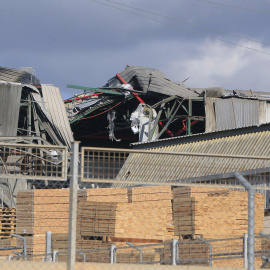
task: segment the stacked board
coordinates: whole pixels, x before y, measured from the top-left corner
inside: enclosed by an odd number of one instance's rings
[[[77,234],[85,237],[96,236],[108,237],[125,238],[150,239],[166,240],[172,238],[167,229],[167,206],[163,205],[162,201],[154,203],[145,201],[147,202],[133,203],[85,202],[81,202],[78,208],[77,225]]]
[[[195,235],[199,235],[206,239],[215,238],[237,237],[242,235],[248,231],[248,192],[232,190],[207,188],[201,187],[175,188],[173,194],[173,214],[175,229],[175,234],[183,238],[192,237]],[[263,231],[264,211],[264,194],[256,193],[255,196],[255,232],[257,235],[261,231]]]
[[[266,215],[264,218],[264,231],[262,231],[266,234],[270,234],[270,216],[268,215]],[[270,213],[266,213],[268,214]]]
[[[43,189],[45,190],[35,189],[37,190],[23,191],[18,192],[17,197],[17,211],[16,209],[17,222],[16,233],[19,234],[38,234],[36,235],[44,234],[48,231],[63,233],[68,232],[69,216],[69,189]],[[85,200],[86,194],[86,190],[78,191],[78,201]]]
[[[86,199],[87,201],[104,202],[122,202],[127,203],[128,201],[128,190],[125,188],[100,188],[98,189],[87,189],[86,194]]]
[[[9,238],[12,233],[15,233],[16,225],[16,209],[14,208],[2,207],[4,208],[0,208],[0,239],[7,238]]]
[[[49,231],[57,233],[64,232],[68,233],[69,219],[69,189],[43,189],[45,190],[35,189],[37,190],[21,191],[17,193],[17,204],[16,213],[17,221],[16,234],[26,237],[27,241],[27,254],[30,255],[45,254],[45,237],[46,231]],[[78,202],[86,199],[86,191],[82,190],[78,192]],[[17,239],[18,245],[22,240]],[[41,258],[36,257],[37,261]]]
[[[129,202],[134,204],[144,202],[150,202],[154,205],[157,204],[161,204],[165,207],[167,208],[167,230],[169,234],[173,236],[174,234],[174,229],[172,215],[172,191],[171,186],[148,186],[146,187],[138,187],[128,188],[128,198]]]

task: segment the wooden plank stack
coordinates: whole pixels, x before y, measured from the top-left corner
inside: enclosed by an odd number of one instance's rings
[[[97,236],[107,237],[126,238],[149,239],[166,240],[173,237],[167,232],[167,206],[163,205],[162,201],[154,204],[150,201],[135,203],[125,203],[93,202],[81,202],[78,208],[77,225],[77,234],[84,237]]]
[[[21,191],[17,193],[17,205],[16,209],[17,219],[17,224],[16,233],[27,237],[27,243],[28,255],[44,254],[45,250],[45,237],[46,231],[50,231],[54,233],[68,233],[69,215],[69,189],[35,189],[37,190]],[[128,202],[127,193],[127,189],[119,188],[107,188],[105,189],[98,189],[78,190],[78,202],[89,200],[93,200],[98,202],[103,201],[113,201]]]
[[[16,234],[44,234],[48,231],[59,232],[68,232],[69,204],[69,189],[35,189],[37,190],[22,191],[18,192],[17,197],[17,221]],[[78,192],[78,201],[84,200],[86,196],[86,191],[83,190]]]
[[[27,249],[28,255],[45,254],[45,237],[46,231],[51,231],[57,233],[64,232],[68,233],[69,215],[69,189],[43,189],[45,190],[35,189],[37,190],[21,191],[17,193],[17,204],[16,211],[17,221],[16,234],[27,237]],[[78,192],[78,201],[85,200],[86,196],[86,190],[82,190]]]
[[[173,197],[173,213],[175,229],[175,234],[184,239],[195,235],[199,235],[206,239],[215,238],[237,237],[242,235],[248,231],[248,193],[244,191],[231,190],[221,189],[217,190],[212,188],[198,187],[182,187],[174,189]],[[263,230],[264,212],[264,194],[256,193],[255,198],[255,205],[256,209],[255,214],[255,233],[258,234]]]
[[[153,205],[160,204],[167,208],[167,230],[169,234],[173,236],[174,234],[174,229],[172,215],[172,191],[171,186],[148,186],[146,187],[138,187],[128,188],[128,196],[129,202],[134,204],[142,202],[151,202]]]
[[[3,207],[4,208],[0,208],[0,239],[9,238],[12,233],[15,233],[16,225],[16,210],[15,208]]]
[[[127,203],[128,201],[128,190],[125,188],[100,188],[98,189],[87,189],[86,192],[86,199],[87,201],[104,202],[120,202]]]

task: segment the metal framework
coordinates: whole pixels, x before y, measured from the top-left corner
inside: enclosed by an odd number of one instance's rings
[[[0,177],[9,179],[13,178],[18,179],[26,179],[49,180],[60,180],[64,181],[67,180],[68,156],[68,150],[66,146],[45,145],[27,144],[5,143],[0,142]]]
[[[269,174],[270,157],[266,156],[225,155],[220,154],[182,152],[176,152],[144,150],[116,149],[88,147],[82,147],[81,152],[81,182],[113,183],[114,185],[121,184],[133,184],[170,185],[174,186],[197,185],[217,185],[227,187],[229,185],[234,187],[243,188],[234,175],[234,172],[241,171],[241,174],[246,177],[253,186],[258,189],[270,189]],[[206,173],[211,171],[211,164],[214,159],[220,160],[220,169],[211,174],[202,174],[192,178],[182,178],[182,170],[186,170],[188,167],[192,168],[188,163],[184,163],[185,167],[178,168],[178,161],[185,157],[201,158],[204,162],[203,166],[207,169]],[[248,163],[255,163],[256,160],[257,167],[248,170],[240,165]],[[235,166],[237,161],[239,166]],[[167,161],[165,165],[165,158]]]

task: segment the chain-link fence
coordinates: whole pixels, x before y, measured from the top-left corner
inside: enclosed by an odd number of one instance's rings
[[[184,265],[243,268],[247,267],[250,254],[248,249],[249,215],[249,196],[234,174],[238,171],[255,189],[254,202],[255,206],[254,225],[255,242],[254,247],[255,255],[254,264],[256,268],[267,267],[270,250],[269,163],[270,158],[266,156],[241,156],[164,151],[160,150],[133,150],[82,148],[78,154],[78,144],[74,142],[71,155],[67,152],[65,147],[60,147],[8,144],[0,144],[1,191],[1,216],[0,262],[12,263],[20,262],[18,269],[29,269],[29,261],[35,263],[42,262],[46,265],[68,263],[69,269],[73,269],[75,263],[95,263],[118,264],[141,265]]]

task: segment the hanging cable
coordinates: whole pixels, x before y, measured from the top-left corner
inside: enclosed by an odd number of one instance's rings
[[[206,3],[220,5],[230,7],[241,9],[252,11],[264,13],[270,13],[270,11],[264,10],[260,10],[249,8],[244,7],[240,6],[236,6],[222,3],[210,1],[204,0],[196,0],[200,2],[204,2]]]
[[[250,50],[261,53],[266,55],[270,55],[270,53],[253,48],[243,45],[233,42],[223,39],[215,37],[211,35],[201,33],[197,31],[186,28],[173,24],[169,23],[156,19],[150,17],[134,12],[119,8],[119,7],[114,6],[95,0],[89,0],[93,2],[94,2],[119,10],[132,14],[148,19],[153,21],[161,23],[177,28],[190,32],[203,36],[209,37],[209,38],[224,42],[233,45]]]
[[[109,0],[102,0],[105,1],[110,2],[115,4],[123,6],[150,14],[164,18],[172,20],[179,22],[188,24],[194,26],[204,29],[210,30],[215,32],[231,36],[243,39],[257,43],[267,45],[268,45],[269,47],[270,43],[268,43],[252,39],[238,35],[229,33],[224,31],[219,30],[209,27],[203,26],[198,24],[187,22],[189,21],[181,20],[171,17],[167,16],[157,13],[134,7],[129,5],[123,4],[115,1]]]

